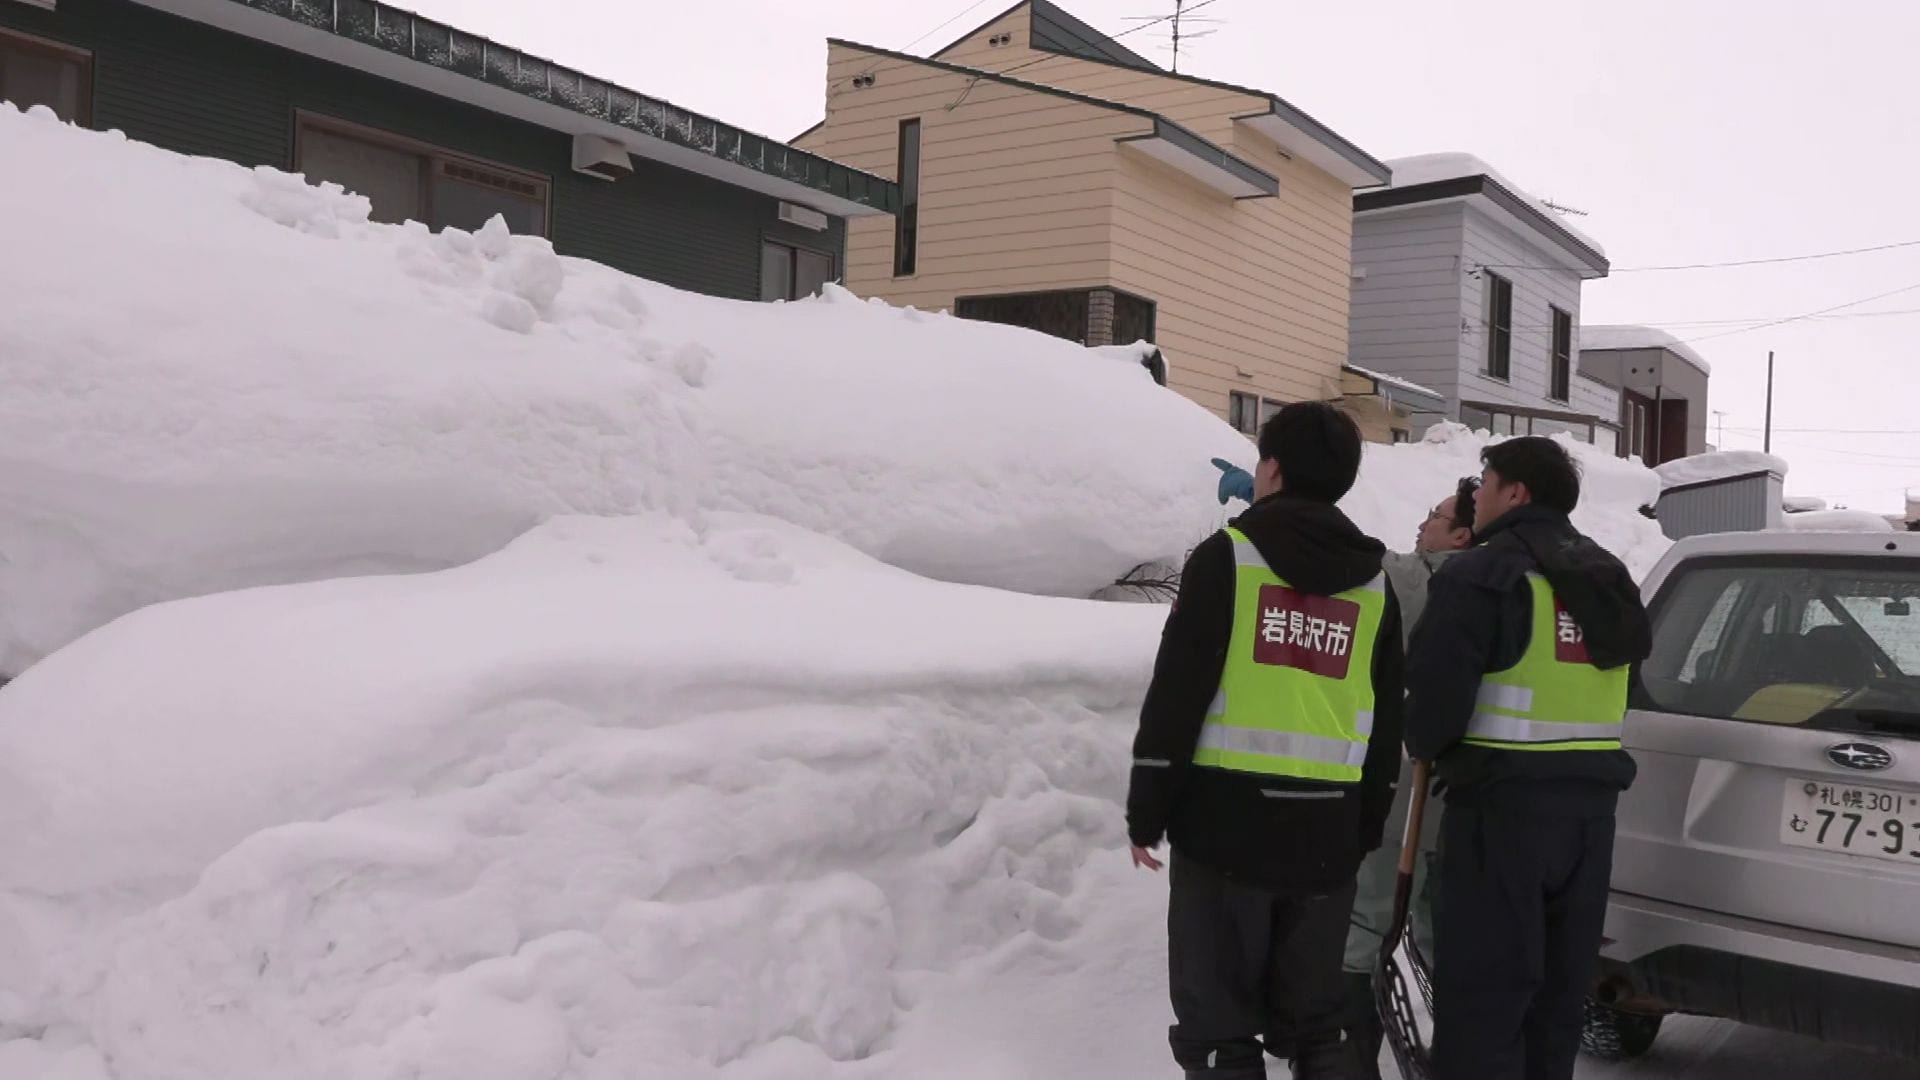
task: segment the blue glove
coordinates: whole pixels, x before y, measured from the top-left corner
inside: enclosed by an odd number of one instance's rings
[[[1220,470],[1222,474],[1217,490],[1218,501],[1224,506],[1231,498],[1238,498],[1250,504],[1254,499],[1254,481],[1251,474],[1223,459],[1214,458],[1211,463]]]

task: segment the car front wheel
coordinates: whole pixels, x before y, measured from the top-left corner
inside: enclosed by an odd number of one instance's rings
[[[1586,1000],[1582,1036],[1582,1048],[1588,1054],[1602,1061],[1618,1062],[1636,1059],[1649,1052],[1662,1025],[1663,1016],[1655,1014],[1622,1011],[1590,999]]]

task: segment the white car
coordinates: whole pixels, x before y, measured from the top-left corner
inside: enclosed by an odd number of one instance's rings
[[[1920,534],[1763,532],[1692,537],[1677,544],[1643,584],[1654,626],[1654,655],[1636,672],[1624,737],[1640,774],[1621,804],[1600,981],[1589,1003],[1585,1044],[1589,1052],[1615,1060],[1646,1053],[1669,1012],[1712,1015],[1920,1059],[1920,788]]]

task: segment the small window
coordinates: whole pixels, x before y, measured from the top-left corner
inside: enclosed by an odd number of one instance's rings
[[[761,300],[795,300],[819,294],[827,283],[835,280],[835,260],[831,254],[766,240],[762,248],[761,275]]]
[[[1391,442],[1395,444],[1402,444],[1410,442],[1410,430],[1396,428],[1390,430]]]
[[[1511,361],[1512,309],[1513,296],[1511,281],[1490,272],[1485,272],[1485,318],[1487,338],[1486,374],[1497,379],[1506,380],[1510,378]]]
[[[1491,431],[1492,425],[1492,413],[1479,408],[1462,405],[1459,412],[1460,422],[1465,426],[1474,431]]]
[[[917,270],[918,197],[920,181],[921,141],[920,119],[915,118],[901,121],[899,126],[897,174],[902,203],[900,211],[896,218],[894,277],[913,276]]]
[[[1257,435],[1259,428],[1259,400],[1256,396],[1235,391],[1229,394],[1229,423],[1235,429],[1250,436]]]
[[[89,53],[35,37],[0,31],[0,100],[9,101],[23,110],[36,105],[47,106],[62,120],[88,126],[91,122],[91,58]]]
[[[474,232],[499,214],[513,233],[539,236],[547,233],[549,184],[545,178],[461,156],[391,134],[339,121],[302,115],[297,128],[295,167],[311,180],[333,182],[370,200],[372,220],[389,223],[420,221],[434,229],[455,228]]]
[[[1286,403],[1276,400],[1263,398],[1260,405],[1259,414],[1259,422],[1262,426],[1283,408]]]
[[[1573,320],[1570,314],[1557,308],[1551,308],[1552,324],[1551,367],[1549,397],[1558,402],[1570,401]]]

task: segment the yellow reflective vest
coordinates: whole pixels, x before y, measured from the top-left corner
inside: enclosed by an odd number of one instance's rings
[[[1252,542],[1237,529],[1227,528],[1237,565],[1232,631],[1220,686],[1201,731],[1193,763],[1199,766],[1267,776],[1353,784],[1361,779],[1373,718],[1372,661],[1386,606],[1385,576],[1331,597],[1297,591],[1271,569]]]
[[[1545,578],[1534,572],[1526,576],[1532,592],[1532,629],[1527,649],[1518,663],[1505,671],[1489,674],[1482,679],[1477,704],[1464,741],[1477,746],[1524,751],[1619,750],[1628,692],[1628,667],[1602,670],[1591,664],[1580,628],[1561,605]]]

